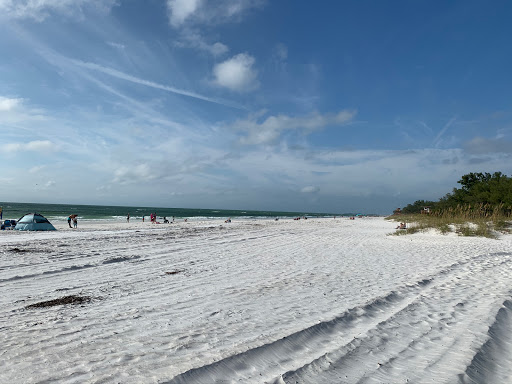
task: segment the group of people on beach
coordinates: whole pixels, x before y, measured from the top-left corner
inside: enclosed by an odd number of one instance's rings
[[[69,216],[67,220],[68,222],[69,228],[73,228],[76,229],[77,227],[77,215],[75,214],[73,214]],[[73,226],[72,227],[71,222],[73,222]]]
[[[150,215],[150,219],[152,223],[155,223],[159,224],[157,221],[157,217],[156,213],[151,213]],[[163,217],[164,223],[169,223],[170,221],[165,216]],[[176,222],[175,221],[175,217],[173,215],[172,219],[172,223]],[[145,222],[145,216],[142,216],[142,222]]]
[[[157,219],[156,213],[151,213],[150,215],[150,219],[152,223],[156,223],[156,219]],[[142,216],[142,222],[145,222],[145,216]]]

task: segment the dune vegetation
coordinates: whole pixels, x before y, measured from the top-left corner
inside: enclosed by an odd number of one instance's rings
[[[389,219],[408,224],[405,229],[397,230],[396,235],[409,234],[432,229],[436,229],[443,233],[454,232],[464,236],[482,236],[496,239],[498,232],[510,233],[512,216],[512,178],[504,175],[500,171],[493,174],[485,173],[471,173],[463,176],[458,182],[462,188],[456,188],[436,202],[432,201],[419,200],[401,209],[397,209]]]

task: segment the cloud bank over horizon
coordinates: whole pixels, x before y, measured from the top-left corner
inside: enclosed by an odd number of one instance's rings
[[[512,29],[504,16],[512,7],[501,3],[501,12],[462,1],[449,5],[424,2],[406,5],[402,11],[409,18],[398,18],[393,6],[374,4],[370,11],[355,2],[346,5],[349,18],[333,23],[342,5],[319,4],[313,11],[306,4],[276,3],[260,0],[162,0],[145,4],[120,0],[113,1],[0,0],[0,48],[7,53],[0,65],[0,149],[13,160],[1,163],[0,196],[8,201],[323,212],[360,212],[386,214],[417,199],[436,200],[452,190],[465,172],[501,172],[512,175],[512,119],[510,90],[500,86],[509,80],[512,59],[505,33]],[[304,27],[313,12],[317,20]],[[469,45],[456,37],[467,34]],[[451,31],[448,37],[437,31]],[[478,28],[467,27],[478,21]]]

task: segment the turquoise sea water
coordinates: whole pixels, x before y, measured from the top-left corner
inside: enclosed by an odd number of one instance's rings
[[[208,209],[167,208],[155,207],[100,206],[94,205],[58,204],[28,203],[0,202],[0,207],[3,207],[3,219],[18,219],[26,213],[36,212],[41,214],[50,220],[65,220],[70,214],[77,214],[80,220],[125,220],[127,215],[130,214],[130,218],[135,220],[140,219],[144,216],[148,219],[151,213],[156,213],[159,218],[164,216],[171,220],[173,216],[177,219],[190,218],[188,219],[225,218],[280,218],[304,216],[313,217],[320,217],[353,215],[353,213],[342,214],[338,213],[291,212],[236,210]]]

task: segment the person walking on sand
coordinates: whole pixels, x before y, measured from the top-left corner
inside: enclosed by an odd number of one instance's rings
[[[76,230],[77,228],[77,217],[76,215],[73,219],[73,226]]]
[[[67,223],[68,221],[69,228],[72,228],[71,223],[71,219],[72,221],[71,216],[72,215],[68,216]]]

